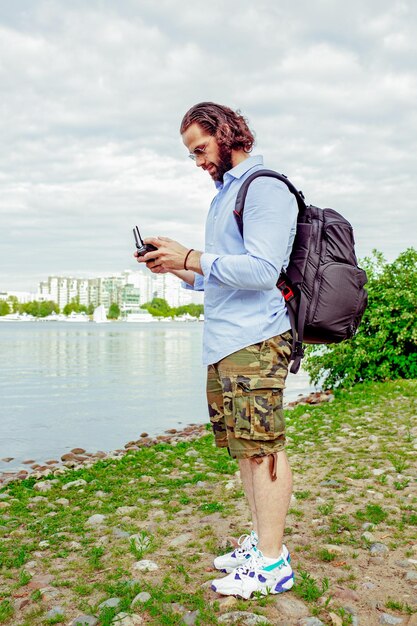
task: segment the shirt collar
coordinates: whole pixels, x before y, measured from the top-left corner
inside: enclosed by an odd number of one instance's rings
[[[255,166],[259,165],[263,166],[263,158],[260,154],[255,156],[251,156],[245,159],[240,163],[236,166],[224,174],[224,178],[223,182],[215,181],[215,185],[217,189],[221,189],[226,182],[227,182],[227,178],[239,179],[251,169]]]

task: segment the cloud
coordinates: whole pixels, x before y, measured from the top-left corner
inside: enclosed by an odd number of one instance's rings
[[[133,266],[131,227],[137,222],[144,234],[167,234],[193,247],[202,247],[205,215],[214,190],[211,181],[188,161],[178,133],[181,116],[195,102],[210,99],[242,110],[257,133],[257,151],[264,153],[267,165],[287,173],[313,203],[338,209],[354,224],[359,255],[363,256],[376,246],[391,259],[411,244],[416,246],[417,214],[415,210],[417,137],[416,14],[415,4],[410,1],[354,0],[346,5],[325,0],[275,3],[271,0],[263,0],[255,7],[248,3],[214,0],[210,3],[161,1],[72,2],[40,0],[37,4],[24,1],[0,8],[0,73],[4,94],[1,110],[4,123],[0,137],[0,212],[3,226],[0,235],[0,289],[34,289],[39,280],[72,267],[72,273],[122,270]]]

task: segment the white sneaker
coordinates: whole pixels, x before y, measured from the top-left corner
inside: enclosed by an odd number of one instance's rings
[[[214,580],[211,586],[212,590],[222,595],[231,595],[249,599],[255,591],[264,595],[281,593],[290,590],[294,583],[294,575],[287,559],[284,555],[284,551],[275,563],[268,564],[260,551],[256,547],[252,549],[249,559],[229,574],[223,578]]]
[[[246,563],[251,556],[252,549],[257,546],[258,541],[258,537],[255,531],[251,531],[251,535],[242,535],[237,542],[239,547],[232,551],[215,558],[213,563],[215,568],[223,572],[228,573],[232,572],[237,567]],[[283,554],[289,563],[291,559],[288,550],[284,544],[283,546]]]

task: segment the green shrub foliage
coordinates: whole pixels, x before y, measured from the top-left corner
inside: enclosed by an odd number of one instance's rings
[[[364,259],[362,265],[368,274],[368,305],[357,333],[353,339],[337,344],[325,346],[309,346],[306,351],[305,368],[314,384],[322,384],[324,388],[349,387],[356,383],[366,381],[378,381],[401,378],[417,378],[417,251],[410,247],[389,265],[381,253],[374,250],[371,257]]]

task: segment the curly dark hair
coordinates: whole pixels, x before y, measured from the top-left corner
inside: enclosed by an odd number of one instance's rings
[[[242,149],[248,153],[252,150],[255,142],[255,137],[253,132],[249,129],[247,120],[243,117],[239,111],[234,111],[228,107],[210,102],[203,102],[195,105],[185,114],[181,123],[180,132],[182,134],[194,123],[196,123],[211,135],[215,137],[220,144],[232,150],[237,150]]]

